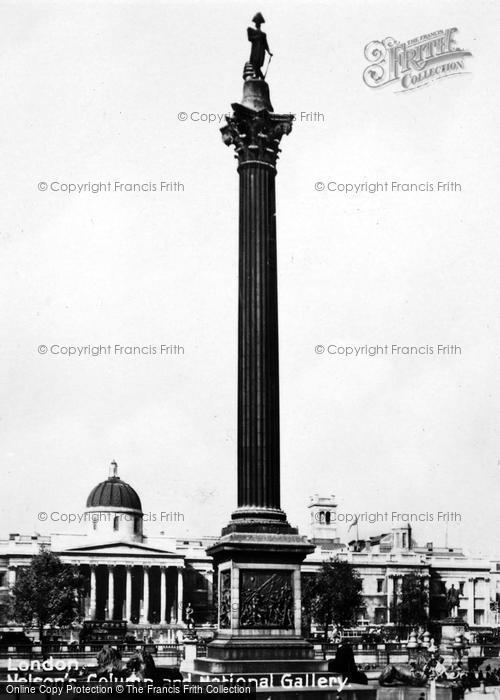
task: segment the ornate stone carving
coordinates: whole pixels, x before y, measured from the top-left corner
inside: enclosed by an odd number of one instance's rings
[[[228,146],[234,145],[237,157],[240,165],[246,162],[257,162],[274,167],[280,151],[279,144],[283,135],[289,134],[292,129],[293,115],[279,115],[265,110],[257,111],[238,104],[233,105],[234,112],[232,116],[226,117],[227,125],[221,128],[223,142]]]
[[[240,628],[273,628],[292,629],[294,624],[294,601],[291,571],[274,571],[250,570],[240,572]]]
[[[230,627],[231,601],[231,570],[226,570],[220,573],[220,590],[219,621],[219,628],[226,629]]]

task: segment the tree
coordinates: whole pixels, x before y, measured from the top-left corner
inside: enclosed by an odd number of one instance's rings
[[[13,606],[14,619],[27,625],[35,623],[39,629],[40,643],[43,643],[43,630],[46,625],[62,626],[70,624],[79,618],[81,601],[84,587],[82,577],[79,573],[77,567],[63,563],[56,555],[41,547],[40,553],[34,556],[31,561],[30,566],[19,570],[13,590],[14,601]]]
[[[318,574],[307,581],[304,592],[303,599],[304,606],[318,624],[323,630],[325,644],[328,639],[328,632],[330,625],[334,624],[342,628],[355,621],[357,611],[363,607],[362,586],[362,580],[359,574],[350,563],[338,559],[334,559],[328,562],[324,562]]]
[[[426,624],[428,621],[428,606],[429,598],[427,590],[424,584],[424,579],[414,573],[404,575],[402,581],[401,596],[397,603],[393,606],[393,618],[396,623],[402,625],[409,627],[413,627]]]

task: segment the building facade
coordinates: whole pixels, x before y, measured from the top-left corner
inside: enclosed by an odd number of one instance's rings
[[[148,537],[143,528],[144,516],[141,501],[136,491],[119,477],[117,465],[113,462],[107,479],[96,486],[87,497],[85,516],[88,532],[78,535],[29,535],[11,534],[0,542],[0,595],[6,600],[15,584],[17,572],[27,565],[42,546],[51,550],[65,562],[78,566],[85,580],[85,595],[81,610],[82,620],[125,620],[131,632],[141,636],[156,636],[184,627],[186,606],[191,603],[196,624],[210,626],[214,621],[214,574],[211,560],[205,550],[216,541],[215,537],[181,539],[164,536]],[[435,619],[446,617],[446,592],[453,584],[460,594],[458,613],[471,627],[499,626],[500,562],[467,556],[460,548],[435,548],[431,542],[422,547],[416,544],[410,526],[395,528],[386,533],[362,541],[358,536],[343,544],[338,537],[335,496],[316,496],[309,501],[310,523],[309,538],[316,548],[302,564],[302,576],[314,575],[325,561],[337,556],[351,563],[362,577],[365,606],[359,621],[364,624],[379,625],[394,624],[394,610],[400,600],[404,575],[412,573],[421,578],[428,592],[430,618]]]

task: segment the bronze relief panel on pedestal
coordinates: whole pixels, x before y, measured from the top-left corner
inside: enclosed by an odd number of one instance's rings
[[[231,570],[225,570],[220,573],[220,589],[219,622],[219,628],[225,629],[230,627],[231,611]]]
[[[259,570],[242,570],[240,574],[240,614],[239,619],[241,628],[269,628],[294,629],[294,601],[292,577],[293,571]]]

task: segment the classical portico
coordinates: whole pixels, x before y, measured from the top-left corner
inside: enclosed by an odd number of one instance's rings
[[[86,620],[108,620],[125,621],[133,625],[182,625],[184,605],[184,577],[185,557],[181,554],[148,545],[142,529],[143,517],[142,505],[138,495],[129,484],[120,479],[116,462],[112,462],[108,479],[98,484],[91,492],[87,500],[86,517],[88,521],[88,543],[62,552],[61,557],[64,561],[78,566],[86,582],[86,593],[83,612]]]
[[[182,623],[182,612],[184,608],[183,589],[183,574],[184,562],[182,557],[169,553],[139,551],[129,555],[120,556],[119,547],[113,547],[114,552],[93,551],[82,553],[76,549],[61,556],[66,562],[77,564],[87,583],[84,611],[85,618],[89,620],[122,620],[132,624],[142,624],[177,625]]]

